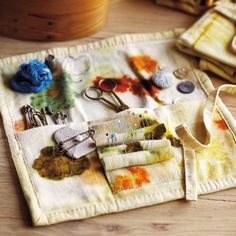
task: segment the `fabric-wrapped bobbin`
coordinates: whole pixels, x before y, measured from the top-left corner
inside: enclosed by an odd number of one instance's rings
[[[151,77],[151,79],[154,85],[156,85],[158,87],[163,88],[167,88],[171,86],[172,85],[175,78],[173,74],[167,69],[169,68],[159,68],[157,72]]]

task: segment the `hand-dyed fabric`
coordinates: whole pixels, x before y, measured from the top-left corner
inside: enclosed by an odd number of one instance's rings
[[[217,0],[208,0],[204,1],[194,0],[156,0],[156,3],[161,5],[165,6],[179,10],[195,15],[198,15],[202,13],[212,6]],[[228,0],[222,0],[225,1],[230,1]]]
[[[232,83],[236,84],[236,51],[235,38],[236,4],[232,3],[226,3],[218,2],[216,7],[210,10],[203,16],[189,29],[181,35],[177,41],[177,45],[180,50],[192,55],[200,56],[200,61],[199,65],[200,69],[206,71],[210,71],[231,82]]]
[[[217,100],[217,110],[209,121],[211,125],[211,145],[203,150],[195,150],[177,136],[175,128],[183,123],[187,126],[191,135],[203,144],[206,137],[203,112],[208,97],[216,92],[207,75],[195,69],[193,59],[177,50],[175,46],[176,39],[180,34],[179,30],[160,33],[120,36],[92,44],[69,48],[53,49],[0,60],[0,105],[5,129],[13,158],[24,194],[29,207],[34,225],[47,225],[59,222],[79,219],[137,208],[183,198],[196,199],[198,194],[204,194],[236,186],[235,167],[236,150],[234,137],[236,123],[221,101]],[[55,111],[65,111],[70,121],[67,126],[81,133],[91,128],[95,128],[95,138],[98,150],[78,160],[73,160],[62,154],[55,155],[52,151],[54,133],[66,125],[51,125],[25,130],[23,118],[19,108],[26,104],[30,104],[39,109],[48,104]],[[10,90],[9,83],[19,65],[35,58],[42,60],[49,54],[53,54],[59,62],[49,88],[37,94],[24,95]],[[84,89],[90,86],[97,86],[103,78],[114,78],[117,84],[115,91],[130,109],[117,113],[99,101],[89,100],[83,94]],[[185,68],[187,72],[184,78],[175,78],[171,86],[165,89],[158,88],[144,76],[151,76],[159,65],[167,65],[171,73],[180,68]],[[89,58],[91,68],[81,77],[64,70],[63,63],[70,56],[77,58],[83,56]],[[194,85],[194,91],[189,94],[181,93],[176,87],[184,80],[190,80]],[[119,158],[119,162],[114,162],[114,158]]]

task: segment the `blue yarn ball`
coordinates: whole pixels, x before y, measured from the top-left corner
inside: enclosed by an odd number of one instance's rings
[[[18,71],[13,77],[11,81],[11,86],[14,90],[25,93],[38,93],[47,88],[48,88],[52,80],[52,74],[50,70],[44,63],[40,61],[35,59],[36,60],[32,60],[27,64],[21,64]]]

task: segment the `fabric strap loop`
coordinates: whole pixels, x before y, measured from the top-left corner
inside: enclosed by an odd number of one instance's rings
[[[201,142],[194,137],[191,133],[189,128],[184,124],[182,124],[176,127],[175,132],[176,130],[176,133],[183,142],[186,145],[192,148],[196,151],[197,151],[201,150],[210,146],[212,142],[211,129],[212,120],[215,109],[216,108],[219,95],[220,92],[226,92],[236,96],[236,85],[225,84],[210,92],[204,109],[203,112],[203,122],[206,130],[206,134],[205,141]],[[236,140],[236,138],[234,134],[236,130],[233,130],[232,135],[233,135],[235,140]],[[235,126],[234,129],[236,128]]]

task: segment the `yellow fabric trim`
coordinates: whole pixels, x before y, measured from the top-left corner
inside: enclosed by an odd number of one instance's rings
[[[177,127],[176,128],[176,133],[182,140],[186,145],[192,148],[197,151],[206,148],[210,146],[212,142],[212,138],[210,130],[211,129],[212,119],[216,107],[218,96],[219,98],[219,93],[222,91],[227,92],[233,95],[236,95],[236,85],[226,85],[228,84],[220,86],[218,89],[213,90],[209,95],[203,112],[203,121],[205,126],[206,132],[206,136],[205,141],[206,142],[202,143],[195,138],[190,132],[187,126],[183,124]],[[233,126],[231,132],[236,143],[236,138],[235,134],[236,130],[236,126]]]
[[[194,150],[184,145],[183,147],[184,157],[184,161],[185,179],[185,199],[188,200],[197,200],[198,193],[197,192],[197,176],[196,159]]]

